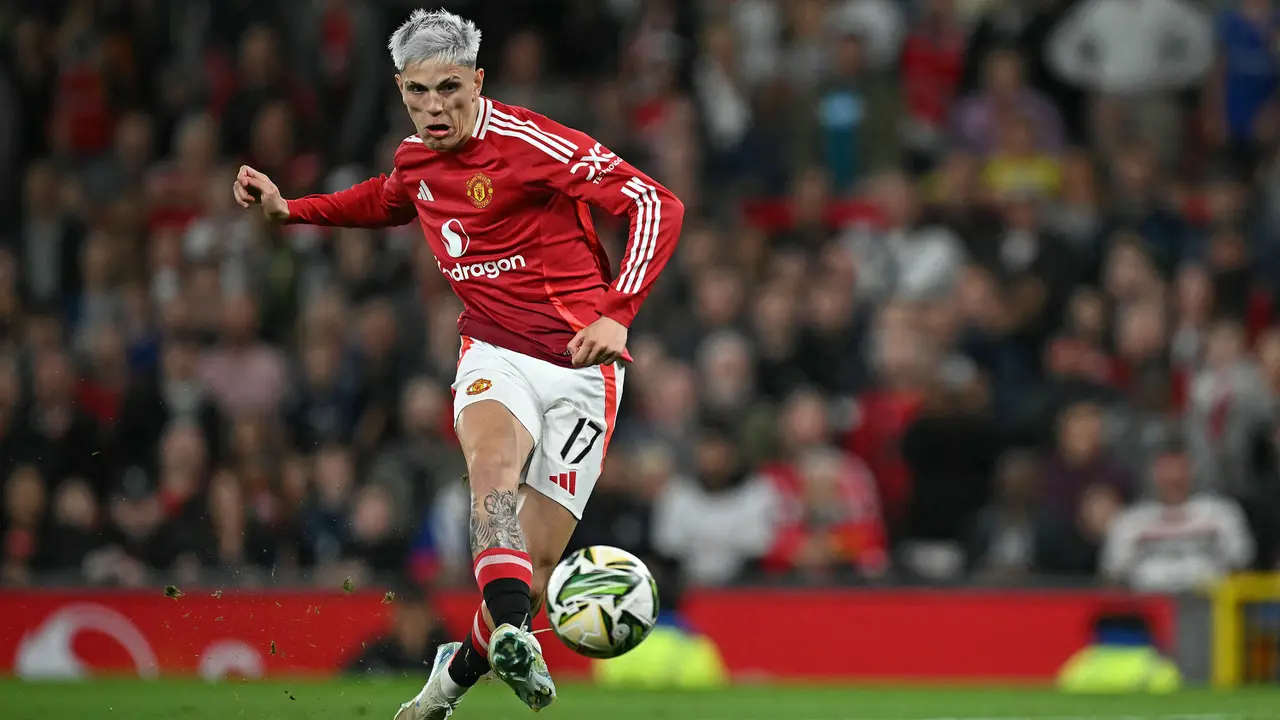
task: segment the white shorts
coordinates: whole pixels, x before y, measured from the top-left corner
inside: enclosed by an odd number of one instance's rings
[[[615,425],[618,405],[623,388],[624,370],[621,364],[578,368],[566,368],[464,336],[454,386],[454,428],[462,410],[472,403],[494,399],[506,407],[532,435],[535,445],[521,481],[565,507],[579,520],[598,478]]]

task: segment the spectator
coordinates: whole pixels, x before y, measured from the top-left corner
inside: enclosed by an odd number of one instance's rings
[[[209,522],[212,532],[212,546],[205,562],[211,567],[239,573],[250,572],[255,566],[272,567],[276,558],[273,540],[269,529],[249,516],[247,512],[247,500],[240,479],[232,472],[224,470],[216,473],[209,483],[208,494]]]
[[[101,540],[101,528],[98,503],[89,484],[81,478],[71,478],[62,482],[54,491],[52,509],[44,540],[44,555],[48,568],[55,571],[73,570],[79,575],[83,559],[99,547]]]
[[[987,191],[998,196],[1018,193],[1054,196],[1059,192],[1062,181],[1062,169],[1060,161],[1055,155],[1038,150],[1034,144],[1033,129],[1024,117],[1012,116],[1001,125],[1000,139],[990,155],[983,174]]]
[[[930,166],[944,147],[946,126],[951,115],[953,99],[957,96],[964,66],[967,37],[963,20],[956,11],[954,0],[929,0],[918,13],[904,42],[901,61],[901,69],[906,115],[902,141],[910,156],[912,170],[922,170]]]
[[[103,202],[109,202],[125,194],[140,190],[144,185],[149,167],[154,160],[155,144],[154,123],[146,112],[134,111],[122,115],[115,127],[115,135],[111,153],[87,165],[85,176],[85,188],[87,193]]]
[[[66,355],[56,350],[36,357],[31,398],[26,408],[20,412],[14,440],[15,455],[20,461],[33,463],[44,476],[54,481],[73,476],[88,478],[101,493],[106,479],[101,471],[103,466],[97,456],[102,450],[99,426],[75,402],[74,369]]]
[[[220,344],[206,354],[201,363],[200,376],[221,411],[232,416],[244,413],[274,413],[279,408],[285,392],[286,370],[278,351],[259,340],[257,309],[254,301],[246,295],[228,297],[223,304]]]
[[[807,382],[822,391],[838,397],[849,397],[866,388],[869,383],[870,370],[860,349],[866,342],[869,329],[871,309],[859,297],[856,271],[850,274],[855,277],[840,277],[836,271],[840,263],[852,263],[846,247],[835,245],[827,248],[822,275],[809,285],[801,297],[808,321],[799,335],[794,364]]]
[[[133,380],[122,401],[119,419],[113,431],[112,451],[117,454],[120,471],[131,465],[137,465],[152,473],[158,465],[156,451],[164,428],[173,423],[195,423],[200,429],[205,447],[215,456],[222,453],[222,420],[202,379],[198,374],[199,356],[197,343],[190,333],[180,333],[169,338],[165,345],[161,363],[156,373]]]
[[[1085,153],[1074,151],[1065,154],[1062,161],[1060,190],[1057,199],[1052,199],[1045,216],[1046,228],[1062,236],[1079,256],[1091,263],[1096,261],[1098,234],[1101,230],[1103,205],[1100,188],[1091,159]]]
[[[1006,442],[1006,434],[990,412],[986,384],[973,363],[958,355],[946,360],[929,383],[919,413],[907,426],[900,440],[902,457],[909,473],[910,481],[905,522],[900,534],[913,539],[954,543],[961,540],[966,526],[990,496],[993,470]]]
[[[1204,367],[1192,380],[1187,420],[1187,436],[1194,476],[1198,488],[1228,495],[1250,495],[1253,490],[1252,446],[1257,435],[1274,420],[1273,409],[1256,365],[1246,353],[1242,328],[1235,321],[1219,321],[1210,331],[1207,341]]]
[[[721,432],[705,433],[698,441],[696,479],[673,478],[655,500],[653,520],[653,543],[656,550],[680,563],[683,577],[690,582],[703,585],[720,585],[730,582],[765,555],[774,539],[776,494],[768,483],[758,477],[747,477],[738,463],[737,447]]]
[[[922,220],[920,200],[914,187],[906,177],[899,174],[887,174],[875,180],[873,193],[885,216],[885,229],[880,232],[868,232],[858,229],[852,230],[842,239],[849,247],[860,270],[860,295],[879,301],[891,296],[914,301],[937,300],[950,291],[963,260],[964,254],[958,238],[947,228]]]
[[[404,388],[399,405],[398,440],[386,447],[374,462],[371,473],[372,479],[383,486],[392,494],[396,511],[395,526],[402,530],[416,529],[423,523],[425,511],[434,501],[437,491],[465,473],[465,465],[453,452],[454,447],[449,438],[453,425],[452,409],[444,388],[427,378],[420,377],[409,381]]]
[[[94,583],[139,586],[147,582],[154,572],[170,573],[185,568],[189,572],[193,561],[197,561],[200,546],[199,527],[184,526],[183,521],[166,519],[161,501],[151,478],[137,468],[126,473],[110,494],[110,526],[106,529],[102,546],[87,557],[85,568],[87,578]],[[193,576],[187,573],[186,579],[193,580]]]
[[[621,448],[607,456],[605,469],[593,492],[594,512],[586,514],[579,524],[569,545],[569,551],[594,545],[610,545],[625,549],[640,557],[652,568],[663,562],[654,548],[653,519],[653,504],[675,475],[674,458],[667,448],[657,443],[638,447],[630,451]]]
[[[1048,525],[1043,519],[1039,499],[1041,487],[1041,463],[1033,453],[1023,450],[1012,450],[1002,456],[997,469],[993,502],[979,511],[968,531],[966,542],[966,557],[970,571],[978,578],[997,581],[1009,581],[1026,577],[1041,570],[1047,543],[1054,541],[1046,532]]]
[[[390,493],[380,485],[371,484],[361,487],[354,497],[349,522],[350,531],[342,550],[344,562],[364,570],[358,575],[367,578],[379,575],[397,574],[403,571],[408,554],[405,539],[396,530],[393,521],[392,499]]]
[[[44,550],[42,540],[47,500],[44,480],[35,467],[28,465],[17,468],[7,479],[4,486],[3,556],[0,560],[0,585],[29,585],[33,579],[33,573],[41,568]]]
[[[52,164],[38,161],[27,168],[23,185],[23,202],[19,225],[14,231],[15,254],[21,267],[25,299],[30,303],[47,303],[63,297],[73,296],[78,292],[81,273],[78,263],[86,232],[81,222],[63,207],[59,185],[61,181]]]
[[[319,450],[315,455],[313,469],[314,486],[303,521],[303,546],[300,550],[300,561],[305,566],[334,564],[342,558],[342,548],[351,539],[349,523],[346,516],[346,508],[355,494],[354,460],[349,450],[339,445],[330,445]]]
[[[1212,280],[1204,267],[1199,265],[1188,265],[1181,268],[1175,280],[1175,327],[1172,332],[1170,349],[1173,365],[1183,370],[1191,370],[1199,366],[1202,361],[1205,343],[1213,309],[1213,295]]]
[[[446,629],[439,624],[435,608],[429,597],[417,585],[400,586],[394,594],[396,599],[390,633],[370,643],[362,643],[363,651],[346,667],[347,674],[389,675],[394,674],[410,677],[431,661],[439,645],[450,641]]]
[[[1237,170],[1247,175],[1256,167],[1257,152],[1275,139],[1271,134],[1275,119],[1275,94],[1280,85],[1280,67],[1271,51],[1271,40],[1280,29],[1280,19],[1271,0],[1239,0],[1220,13],[1217,24],[1218,57],[1206,84],[1206,120],[1213,141],[1231,157]]]
[[[961,100],[954,112],[954,135],[961,148],[980,157],[986,156],[1000,149],[1003,137],[1013,131],[1029,152],[1056,153],[1062,149],[1064,142],[1062,121],[1056,110],[1041,94],[1025,85],[1023,60],[1014,50],[993,52],[985,61],[983,88],[981,92]],[[1021,125],[1012,131],[1007,124],[1012,122]]]
[[[1087,402],[1079,402],[1066,407],[1058,417],[1056,446],[1048,461],[1045,474],[1046,480],[1043,506],[1049,515],[1060,521],[1069,519],[1083,506],[1087,495],[1094,495],[1094,489],[1105,487],[1121,498],[1127,497],[1132,490],[1130,477],[1121,465],[1114,460],[1104,444],[1104,413],[1098,405]]]
[[[793,572],[804,578],[821,579],[855,576],[878,578],[888,570],[886,535],[875,491],[875,483],[864,463],[832,448],[816,448],[803,452],[794,465],[776,468],[769,474],[782,502],[773,546],[763,561],[766,570]]]
[[[285,413],[289,420],[292,446],[305,451],[326,443],[350,443],[354,434],[359,412],[357,392],[348,378],[342,376],[342,348],[335,343],[315,339],[302,349],[302,361],[297,383],[286,406]]]
[[[1162,193],[1161,186],[1158,182],[1156,161],[1149,149],[1137,143],[1119,153],[1112,165],[1112,198],[1104,226],[1105,233],[1125,233],[1124,242],[1111,242],[1112,246],[1140,244],[1156,263],[1155,269],[1169,269],[1187,258],[1187,230],[1185,221],[1177,216]]]
[[[698,364],[700,372],[700,418],[735,429],[735,436],[746,447],[760,447],[771,426],[771,408],[759,402],[756,396],[757,383],[754,373],[755,368],[750,346],[744,337],[725,330],[705,338],[698,352]]]
[[[703,45],[706,54],[695,65],[693,84],[697,99],[703,110],[711,153],[712,173],[722,180],[732,182],[736,173],[745,168],[747,148],[745,142],[753,121],[753,110],[748,98],[748,90],[738,68],[738,57],[732,30],[726,25],[712,25],[705,30]]]
[[[833,190],[839,194],[847,193],[870,166],[870,142],[873,137],[873,117],[881,113],[872,105],[866,76],[865,39],[857,34],[848,34],[838,40],[832,53],[831,67],[823,84],[818,90],[818,133],[814,134],[822,145],[817,154],[822,160]]]
[[[1177,108],[1169,92],[1185,89],[1203,79],[1214,57],[1211,21],[1194,4],[1183,0],[1086,0],[1075,5],[1051,35],[1047,48],[1049,64],[1065,81],[1097,93],[1092,113],[1094,140],[1108,151],[1118,150],[1136,138],[1149,138],[1166,165],[1172,163],[1180,142],[1182,128]]]
[[[227,152],[233,156],[241,156],[250,150],[252,127],[262,109],[277,101],[284,101],[288,110],[303,116],[311,110],[312,101],[288,70],[294,66],[280,58],[279,36],[273,28],[265,24],[257,24],[246,30],[240,41],[238,60],[238,88],[228,101],[224,111],[223,130],[223,144]]]
[[[1155,491],[1154,499],[1137,504],[1117,516],[1107,533],[1102,563],[1102,571],[1109,579],[1146,592],[1185,592],[1202,589],[1228,573],[1247,566],[1254,552],[1254,543],[1240,509],[1236,504],[1213,493],[1196,493],[1189,456],[1180,444],[1166,447],[1155,459],[1151,469]]]

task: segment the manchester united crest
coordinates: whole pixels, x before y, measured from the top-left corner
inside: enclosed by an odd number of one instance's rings
[[[483,173],[476,173],[466,182],[466,194],[476,208],[484,208],[491,202],[493,195],[492,180]]]
[[[491,381],[487,379],[481,378],[476,380],[467,387],[465,391],[468,396],[474,396],[482,393],[488,390],[492,387]]]

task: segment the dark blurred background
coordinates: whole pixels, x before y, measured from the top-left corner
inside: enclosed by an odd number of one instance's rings
[[[1239,567],[1274,568],[1280,547],[1276,401],[1280,388],[1280,103],[1280,16],[1270,0],[480,0],[439,3],[481,26],[487,94],[583,129],[672,188],[691,209],[680,248],[630,334],[635,358],[608,463],[574,545],[609,543],[666,561],[685,582],[990,583],[1112,582],[1177,591]],[[272,226],[233,205],[229,189],[240,162],[266,171],[289,197],[340,189],[390,168],[393,149],[412,130],[396,91],[385,39],[418,3],[333,0],[8,0],[0,19],[0,584],[325,583],[406,576],[431,586],[470,582],[465,491],[449,410],[459,308],[414,225],[383,232]],[[626,227],[601,219],[615,259]]]

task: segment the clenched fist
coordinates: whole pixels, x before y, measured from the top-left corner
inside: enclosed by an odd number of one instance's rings
[[[569,343],[567,349],[571,353],[573,365],[579,367],[611,364],[623,357],[626,352],[626,346],[628,335],[628,328],[620,323],[608,317],[602,316],[591,324],[579,331]]]
[[[266,219],[276,222],[282,222],[290,216],[287,203],[280,193],[276,185],[264,174],[246,165],[241,165],[236,180],[233,184],[233,194],[236,201],[244,208],[248,208],[255,204],[261,204]]]

